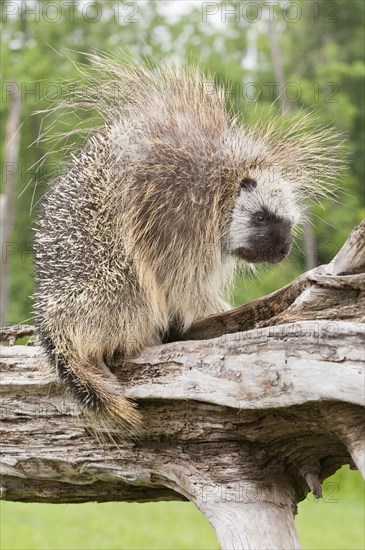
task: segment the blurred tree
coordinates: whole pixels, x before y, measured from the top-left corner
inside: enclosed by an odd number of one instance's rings
[[[344,241],[351,228],[363,218],[364,212],[363,194],[364,166],[363,158],[365,98],[364,82],[365,68],[363,52],[364,48],[364,26],[365,4],[362,0],[338,0],[334,2],[319,2],[303,0],[297,3],[301,8],[302,17],[298,24],[288,24],[281,36],[282,47],[286,52],[286,74],[300,86],[301,96],[297,106],[310,107],[321,122],[335,124],[339,130],[344,132],[349,152],[349,170],[343,174],[337,203],[326,201],[313,209],[313,215],[323,217],[323,208],[332,215],[326,215],[327,223],[316,224],[316,239],[320,264],[327,262],[335,249]]]
[[[15,195],[16,169],[19,163],[19,154],[21,107],[21,102],[19,90],[16,81],[8,84],[15,91],[11,98],[11,104],[8,117],[5,135],[5,158],[2,164],[2,171],[4,179],[4,190],[0,195],[0,238],[2,255],[0,275],[0,321],[1,325],[5,324],[9,294],[9,274],[7,256],[14,250],[10,240],[13,230],[15,207]]]

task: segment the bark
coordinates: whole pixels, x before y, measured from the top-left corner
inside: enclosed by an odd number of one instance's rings
[[[1,359],[2,424],[2,495],[4,499],[31,502],[73,502],[122,500],[133,501],[187,499],[195,503],[213,525],[222,548],[296,548],[300,547],[294,524],[297,503],[311,490],[317,497],[321,496],[321,482],[344,464],[359,468],[364,476],[364,364],[362,351],[364,287],[364,240],[365,222],[355,230],[331,264],[312,270],[276,293],[226,313],[209,317],[192,327],[189,341],[179,341],[148,349],[140,356],[115,369],[127,396],[136,400],[144,418],[144,430],[138,441],[124,441],[116,430],[112,433],[114,441],[107,437],[107,428],[82,415],[46,366],[37,346],[3,346]],[[3,332],[2,339],[28,334],[24,326]],[[210,339],[199,339],[203,329]]]

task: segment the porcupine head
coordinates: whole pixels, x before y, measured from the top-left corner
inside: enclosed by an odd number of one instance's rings
[[[299,115],[286,124],[283,118],[271,116],[252,127],[242,123],[227,110],[224,89],[195,68],[127,66],[107,58],[96,58],[95,93],[90,93],[88,100],[103,118],[103,123],[90,134],[83,149],[72,157],[65,173],[53,181],[43,199],[35,236],[35,313],[38,339],[53,368],[85,409],[93,411],[96,421],[113,418],[125,434],[137,434],[141,427],[141,417],[134,403],[123,396],[123,385],[111,371],[117,356],[120,370],[125,360],[139,354],[143,348],[163,342],[171,329],[182,334],[195,320],[229,308],[223,297],[232,284],[237,261],[278,263],[287,256],[292,244],[291,230],[302,218],[304,199],[324,194],[338,171],[332,132],[326,129],[311,130],[311,115]]]

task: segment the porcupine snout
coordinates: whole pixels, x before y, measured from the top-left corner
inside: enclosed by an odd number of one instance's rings
[[[251,224],[252,230],[245,246],[240,247],[236,250],[237,255],[249,262],[255,263],[266,262],[275,264],[278,263],[287,257],[291,249],[293,239],[291,231],[293,223],[264,209],[254,213],[251,217]]]
[[[283,220],[279,220],[270,223],[268,227],[269,236],[267,240],[269,261],[272,263],[278,263],[287,257],[292,247],[293,239],[291,232],[291,226],[290,222]]]

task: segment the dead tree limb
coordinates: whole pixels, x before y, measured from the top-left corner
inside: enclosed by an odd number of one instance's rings
[[[122,500],[147,501],[166,499],[188,499],[196,504],[212,524],[222,548],[296,548],[300,547],[294,524],[297,503],[311,490],[318,497],[321,493],[321,482],[345,463],[360,469],[365,477],[363,323],[365,257],[364,252],[365,222],[356,228],[331,264],[312,270],[276,293],[226,313],[213,316],[194,325],[189,332],[190,341],[181,341],[147,349],[141,357],[129,361],[116,371],[127,395],[137,401],[144,418],[144,432],[138,442],[98,443],[90,432],[95,427],[85,418],[45,366],[37,347],[2,346],[1,375],[2,409],[2,495],[4,499],[31,502],[73,502]]]

